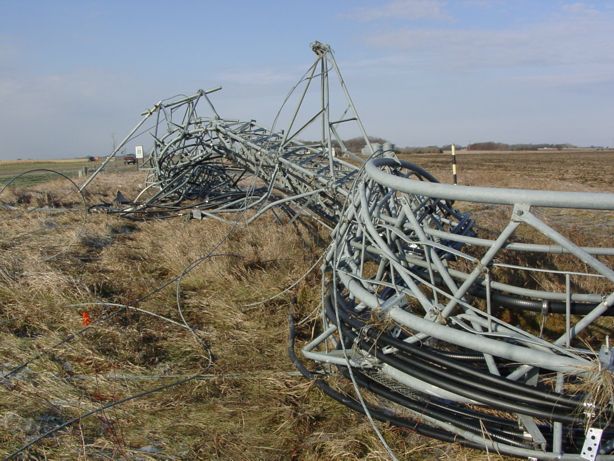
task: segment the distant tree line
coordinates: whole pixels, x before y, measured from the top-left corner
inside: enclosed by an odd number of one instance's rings
[[[467,144],[467,146],[463,146],[459,144],[454,144],[457,150],[465,149],[469,151],[530,151],[542,149],[563,150],[561,149],[575,148],[575,145],[567,143],[554,144],[550,143],[531,144],[527,143],[523,144],[509,144],[490,141]],[[451,144],[447,144],[440,146],[435,145],[416,147],[407,147],[399,149],[403,153],[417,154],[422,153],[442,153],[451,151]]]
[[[576,147],[575,145],[567,143],[560,143],[556,144],[550,143],[538,143],[534,144],[530,143],[509,144],[492,141],[484,141],[469,144],[465,146],[458,144],[454,144],[457,150],[465,149],[471,151],[529,151],[543,149],[561,150]],[[434,145],[397,148],[399,152],[410,154],[433,153],[442,153],[451,151],[451,144],[440,145],[442,146]],[[342,141],[349,151],[357,153],[366,145],[363,137],[356,137]],[[370,143],[378,143],[382,144],[388,142],[386,139],[379,137],[373,137],[369,136]],[[337,148],[341,147],[333,140],[333,146]]]
[[[349,151],[357,153],[360,152],[362,148],[366,145],[365,141],[363,137],[356,137],[343,141],[346,147]],[[389,141],[379,137],[373,137],[369,136],[368,140],[372,143],[378,143],[382,144]]]
[[[447,150],[448,152],[451,148],[451,145],[441,146],[431,145],[432,146],[411,147],[407,147],[401,148],[398,150],[402,153],[411,154],[436,153],[442,153]],[[461,149],[461,146],[456,146],[457,149]]]
[[[472,143],[467,146],[467,150],[474,151],[523,151],[543,149],[561,150],[567,148],[574,148],[574,145],[565,143],[561,144],[552,144],[548,143],[534,144],[510,144],[488,141],[484,142]]]

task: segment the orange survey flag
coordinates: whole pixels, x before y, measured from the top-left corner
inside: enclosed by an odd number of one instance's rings
[[[81,314],[82,318],[82,323],[84,327],[89,325],[91,323],[91,319],[89,314],[87,311],[83,311]]]

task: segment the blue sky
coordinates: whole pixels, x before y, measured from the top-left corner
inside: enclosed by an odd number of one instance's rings
[[[489,140],[505,142],[568,142],[580,145],[614,145],[614,1],[513,0],[251,1],[57,1],[0,0],[0,158],[38,158],[104,153],[138,121],[140,112],[162,98],[221,85],[224,89],[213,97],[221,116],[255,120],[268,127],[287,91],[314,59],[308,43],[317,40],[330,43],[369,134],[384,137],[402,146],[474,142]]]

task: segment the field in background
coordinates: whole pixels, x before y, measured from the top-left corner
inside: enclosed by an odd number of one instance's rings
[[[36,169],[57,171],[71,178],[78,178],[80,172],[85,174],[85,168],[89,172],[93,171],[101,164],[101,160],[97,161],[89,161],[86,159],[63,159],[59,160],[0,160],[0,187],[5,184],[14,177],[25,172]],[[27,174],[19,179],[14,183],[17,186],[27,186],[42,183],[53,179],[58,176],[50,172],[42,171]],[[108,164],[107,172],[115,172],[132,171],[137,168],[133,165],[125,165],[121,159],[116,159]]]
[[[457,153],[458,182],[465,185],[503,187],[512,187],[574,191],[614,191],[614,186],[610,178],[614,172],[614,150],[563,150],[565,151],[493,152],[474,152],[462,151]],[[401,154],[400,158],[408,160],[421,166],[431,172],[442,182],[452,182],[451,157],[449,153],[435,154]]]
[[[316,269],[294,288],[270,300],[316,264],[329,239],[326,229],[313,234],[295,223],[290,223],[269,214],[247,227],[228,225],[213,220],[187,221],[183,219],[131,221],[107,214],[86,214],[72,186],[62,179],[43,183],[23,183],[0,194],[0,203],[20,206],[17,211],[0,211],[0,374],[29,361],[13,378],[0,382],[0,454],[6,454],[72,418],[118,400],[196,375],[195,379],[99,412],[37,443],[29,452],[33,459],[192,459],[249,460],[388,459],[366,419],[324,396],[296,373],[287,355],[288,313],[304,320],[298,326],[299,348],[319,324],[320,276]],[[613,191],[614,153],[540,152],[536,153],[459,154],[458,160],[460,184],[569,190]],[[502,458],[425,438],[387,425],[378,425],[400,460],[497,460]],[[130,166],[124,171],[101,175],[88,189],[87,204],[112,201],[118,189],[133,198],[144,182],[144,174]],[[404,157],[429,170],[443,182],[451,182],[450,159],[444,154],[421,154]],[[52,197],[75,211],[57,214],[26,212],[26,205],[44,206]],[[586,233],[611,245],[611,228],[589,222]],[[101,301],[131,306],[127,308],[77,304]],[[6,177],[5,165],[0,162],[0,175]],[[75,339],[60,343],[75,333]],[[194,270],[183,273],[192,263]]]

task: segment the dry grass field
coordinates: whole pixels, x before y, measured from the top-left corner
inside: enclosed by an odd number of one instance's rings
[[[614,169],[614,150],[567,150],[559,151],[496,152],[473,152],[463,151],[457,152],[458,182],[465,185],[557,190],[570,191],[614,191],[614,186],[610,179]],[[447,154],[414,154],[400,157],[418,164],[432,173],[442,182],[452,182],[451,165],[451,155]]]
[[[8,188],[0,196],[0,373],[13,375],[0,381],[0,453],[6,456],[61,424],[67,426],[36,443],[16,459],[129,459],[152,460],[216,459],[225,460],[382,460],[388,458],[366,419],[321,394],[295,372],[287,355],[288,313],[299,319],[298,340],[306,341],[318,325],[321,278],[316,268],[294,288],[269,300],[312,268],[328,243],[328,233],[323,228],[316,234],[295,223],[288,223],[269,214],[248,226],[182,219],[134,221],[112,215],[86,212],[86,205],[112,201],[118,189],[131,198],[142,188],[145,174],[131,170],[101,175],[88,189],[84,202],[68,181],[60,179]],[[459,154],[459,179],[462,184],[573,190],[613,191],[614,152],[545,152],[505,154]],[[502,457],[432,440],[383,424],[382,431],[399,460],[496,460]],[[589,221],[577,215],[574,231],[586,233],[586,241],[611,241],[612,216],[599,217],[611,226],[603,231],[602,221]],[[449,158],[443,154],[415,155],[407,158],[431,171],[443,181],[451,181]],[[31,209],[47,205],[72,210],[59,213]]]
[[[58,176],[46,170],[51,170],[58,171],[71,178],[77,178],[81,170],[87,169],[91,171],[95,169],[101,164],[102,160],[93,162],[83,158],[76,158],[74,159],[52,159],[44,161],[28,160],[0,160],[0,187],[8,181],[21,174],[34,169],[39,170],[20,177],[13,184],[17,186],[31,186],[43,182],[50,181]],[[116,159],[108,164],[106,171],[119,172],[135,171],[135,166],[124,165],[122,159]]]

